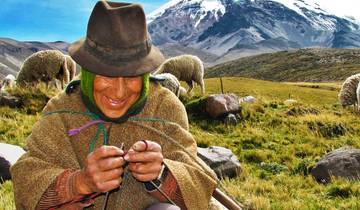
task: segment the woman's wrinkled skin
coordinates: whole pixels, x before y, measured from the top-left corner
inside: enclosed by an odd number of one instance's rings
[[[107,77],[96,75],[94,81],[94,98],[97,106],[107,117],[112,118],[118,118],[124,115],[129,108],[137,101],[140,96],[142,88],[142,76],[130,77]]]
[[[107,192],[121,186],[122,179],[122,175],[124,171],[123,167],[128,161],[128,167],[135,179],[144,182],[156,179],[160,173],[163,162],[163,158],[161,146],[157,143],[146,139],[147,145],[140,139],[128,150],[128,153],[124,156],[124,151],[114,146],[103,146],[96,149],[86,157],[85,167],[77,174],[75,183],[78,193],[83,194],[90,194],[96,192]],[[118,118],[124,115],[128,110],[140,97],[142,88],[142,76],[130,77],[107,77],[96,75],[94,82],[94,98],[97,106],[108,118]]]

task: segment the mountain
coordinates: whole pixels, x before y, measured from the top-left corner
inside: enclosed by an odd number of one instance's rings
[[[66,54],[67,54],[67,49],[69,45],[68,43],[59,41],[57,42],[22,42],[7,38],[0,38],[0,79],[4,78],[6,75],[11,74],[15,76],[20,69],[22,64],[27,57],[36,52],[42,50],[52,50],[54,49],[59,50]]]
[[[306,82],[324,82],[343,81],[349,76],[360,72],[360,49],[325,49],[320,48],[316,49],[304,49],[284,51],[264,54],[240,58],[235,60],[216,65],[207,69],[206,68],[205,77],[209,78],[214,77],[224,77],[237,76],[246,77],[264,80],[277,81]]]
[[[190,0],[173,0],[148,15],[148,28],[153,40],[156,45],[175,44],[196,49],[215,55],[216,59],[210,61],[214,64],[241,57],[268,52],[301,48],[319,47],[326,48],[360,48],[360,25],[354,19],[336,16],[325,11],[318,4],[305,0]]]

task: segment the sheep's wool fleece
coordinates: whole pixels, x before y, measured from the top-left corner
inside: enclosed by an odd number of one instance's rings
[[[155,83],[151,82],[149,95],[144,109],[134,117],[145,118],[160,118],[169,122],[149,121],[136,121],[130,120],[120,124],[113,124],[109,137],[110,145],[119,145],[123,142],[126,150],[137,141],[145,139],[158,142],[162,147],[164,158],[164,162],[177,180],[186,205],[189,210],[200,210],[207,209],[211,195],[216,186],[216,182],[208,174],[215,175],[199,158],[197,164],[191,157],[168,139],[151,129],[140,126],[144,125],[153,127],[176,140],[188,150],[192,155],[196,157],[196,144],[188,129],[188,121],[185,109],[179,100],[168,90]],[[66,169],[79,169],[83,167],[88,151],[88,147],[92,138],[96,133],[96,126],[90,127],[71,137],[66,134],[70,129],[77,128],[89,122],[90,118],[86,116],[66,113],[58,113],[44,116],[35,124],[31,134],[27,140],[28,152],[11,168],[15,199],[17,209],[34,209],[42,195],[59,174]],[[121,187],[116,191],[110,194],[107,209],[141,210],[157,201],[146,192],[143,183],[137,182],[126,169]],[[79,87],[74,93],[68,94],[62,93],[50,100],[43,112],[49,112],[57,110],[71,110],[84,112],[86,108],[81,99]],[[104,194],[95,199],[95,205],[88,209],[101,209],[104,199]],[[102,135],[96,143],[96,148],[102,146]],[[201,169],[200,164],[207,169],[206,173]]]

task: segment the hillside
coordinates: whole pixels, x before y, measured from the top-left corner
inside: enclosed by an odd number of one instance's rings
[[[15,76],[20,69],[25,59],[32,54],[38,51],[43,50],[59,50],[63,52],[63,53],[67,53],[67,49],[69,45],[68,43],[59,41],[57,42],[34,42],[36,41],[28,42],[23,42],[7,38],[0,38],[0,79],[4,78],[6,75],[11,74]]]
[[[317,48],[313,49],[303,49],[264,54],[242,58],[216,65],[207,69],[205,75],[207,78],[218,77],[226,77],[233,76],[246,77],[264,80],[277,81],[308,82],[342,81],[350,75],[360,72],[360,49],[330,49]]]
[[[285,210],[292,209],[296,210],[311,209],[360,209],[360,181],[349,182],[342,180],[336,180],[331,184],[327,185],[319,184],[309,175],[309,171],[320,157],[330,151],[340,147],[348,146],[360,149],[360,117],[351,109],[342,109],[337,103],[338,83],[284,83],[265,81],[235,77],[231,78],[223,78],[224,92],[233,92],[240,96],[253,95],[259,100],[255,103],[243,105],[240,115],[241,119],[239,125],[227,127],[218,121],[196,116],[189,116],[190,130],[200,146],[204,147],[212,145],[224,146],[230,149],[236,154],[242,165],[244,171],[238,178],[230,180],[223,180],[221,184],[227,192],[245,205],[245,209],[268,209]],[[39,112],[46,99],[55,93],[44,90],[44,86],[40,86],[39,90],[16,90],[19,96],[31,98],[24,109],[12,109],[0,106],[0,132],[2,136],[0,141],[25,146],[25,136],[30,134],[34,122],[40,117]],[[11,181],[0,185],[0,209],[11,210],[14,206]],[[206,79],[207,94],[219,93],[220,89],[219,78]],[[298,100],[298,104],[286,105],[282,102],[289,97]],[[197,86],[195,96],[189,101],[197,101],[199,90]]]

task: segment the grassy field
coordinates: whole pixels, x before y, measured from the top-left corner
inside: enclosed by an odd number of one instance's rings
[[[341,147],[349,147],[360,148],[360,119],[358,114],[351,109],[344,110],[337,104],[338,83],[280,83],[241,78],[223,78],[224,92],[230,92],[235,93],[239,96],[253,95],[258,99],[256,103],[243,105],[240,113],[241,119],[239,124],[235,126],[226,126],[218,121],[211,120],[202,116],[190,116],[190,129],[200,146],[204,147],[214,145],[224,146],[231,149],[238,157],[244,170],[238,178],[229,180],[223,180],[220,186],[245,206],[245,209],[325,209],[360,209],[360,182],[356,181],[349,182],[339,179],[334,179],[333,183],[327,185],[319,184],[309,175],[310,170],[321,157],[328,152]],[[44,91],[34,91],[30,94],[21,93],[34,99],[28,102],[32,108],[20,109],[0,108],[0,132],[2,137],[0,141],[25,146],[24,138],[30,134],[32,125],[39,117],[38,111],[46,99],[56,93],[53,92],[49,94]],[[0,186],[0,209],[14,209],[11,181]],[[207,94],[221,92],[219,79],[206,79]],[[285,105],[283,101],[290,98],[298,100],[297,104]],[[198,88],[196,92],[193,102],[197,98]],[[46,94],[48,97],[39,97]]]

